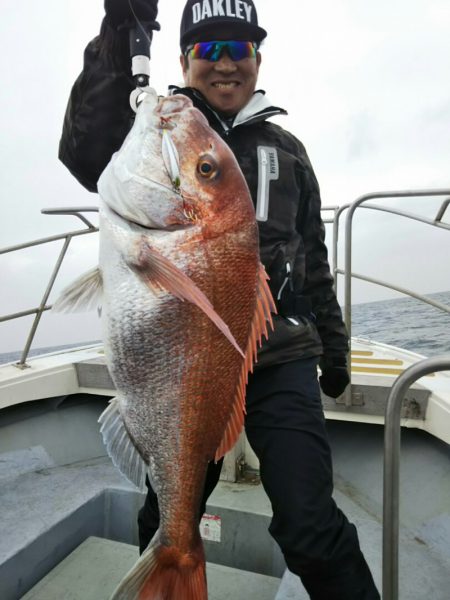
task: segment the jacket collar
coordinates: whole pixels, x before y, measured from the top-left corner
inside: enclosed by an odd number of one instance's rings
[[[195,106],[204,112],[210,121],[215,121],[225,132],[238,126],[245,125],[259,121],[263,121],[274,115],[287,115],[287,111],[279,107],[273,106],[268,99],[263,90],[255,91],[252,97],[245,107],[236,115],[232,122],[228,119],[226,120],[210,107],[205,98],[197,89],[188,87],[169,86],[169,95],[181,93],[187,96],[193,100]]]

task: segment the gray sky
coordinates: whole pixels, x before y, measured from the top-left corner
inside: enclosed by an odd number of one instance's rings
[[[450,189],[450,2],[446,0],[318,0],[314,2],[285,0],[257,0],[259,23],[270,32],[262,50],[263,58],[259,83],[274,103],[287,109],[290,115],[276,121],[294,133],[306,146],[321,186],[324,206],[340,205],[370,191],[438,187]],[[2,85],[0,119],[0,247],[47,235],[79,228],[75,218],[42,216],[39,210],[44,207],[96,205],[98,197],[85,191],[57,160],[57,150],[64,111],[71,86],[81,69],[84,46],[98,31],[103,12],[102,0],[23,0],[2,0],[0,71]],[[358,227],[354,243],[354,270],[387,279],[421,292],[450,290],[450,234],[365,211],[355,218]],[[0,258],[1,289],[0,314],[25,309],[38,302],[57,251],[55,247],[18,253]],[[152,50],[152,85],[163,94],[168,84],[181,82],[178,58],[178,27],[184,0],[159,0],[159,19],[163,30],[155,35]],[[35,346],[100,337],[98,322],[94,314],[87,316],[47,316]],[[96,239],[83,238],[71,250],[56,290],[96,262]],[[0,325],[0,352],[22,346],[27,321],[19,324]],[[413,208],[433,217],[440,201],[424,199],[395,202],[404,210]],[[389,293],[369,285],[355,285],[355,300],[359,302],[389,297]]]

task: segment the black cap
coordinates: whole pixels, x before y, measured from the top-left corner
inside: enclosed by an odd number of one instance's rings
[[[258,25],[256,9],[252,0],[188,0],[183,11],[180,29],[180,45],[183,50],[187,44],[197,41],[210,41],[216,39],[238,39],[249,41],[261,42],[267,36],[267,32]]]

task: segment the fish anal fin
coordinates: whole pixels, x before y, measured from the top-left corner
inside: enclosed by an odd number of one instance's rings
[[[245,354],[245,358],[240,375],[232,411],[224,435],[215,455],[215,461],[217,461],[225,455],[235,444],[242,430],[244,424],[246,387],[248,380],[248,373],[253,371],[253,366],[256,361],[258,347],[261,343],[263,335],[266,339],[268,335],[267,324],[273,329],[273,322],[271,313],[276,313],[276,306],[267,283],[268,276],[262,264],[260,264],[258,275],[257,297],[255,311],[251,326]]]
[[[153,293],[158,289],[164,289],[182,301],[187,300],[203,311],[242,356],[245,356],[227,325],[217,313],[209,300],[193,281],[173,263],[155,248],[148,244],[147,240],[142,238],[138,260],[128,265],[134,271]]]
[[[93,308],[97,308],[101,304],[102,284],[102,276],[99,268],[95,267],[78,278],[66,287],[63,290],[51,309],[56,312],[72,312],[87,311]]]
[[[98,421],[101,425],[100,431],[109,455],[115,465],[127,479],[143,491],[145,490],[145,478],[147,474],[151,481],[151,470],[137,450],[126,429],[120,410],[120,401],[118,397],[114,397],[110,402],[108,406],[100,416]]]

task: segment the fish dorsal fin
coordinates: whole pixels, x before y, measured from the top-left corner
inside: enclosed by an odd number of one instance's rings
[[[112,398],[108,406],[100,416],[98,421],[101,425],[100,431],[102,435],[104,443],[111,458],[114,464],[128,480],[138,487],[141,491],[145,491],[145,478],[147,474],[151,480],[151,470],[137,450],[126,429],[120,410],[120,399],[117,397]]]
[[[99,268],[95,267],[82,275],[65,288],[63,290],[51,309],[56,312],[72,312],[87,311],[93,308],[97,308],[101,304],[102,284],[102,277]]]
[[[244,358],[244,354],[227,325],[216,312],[212,304],[205,295],[188,276],[183,273],[178,267],[165,257],[155,248],[149,245],[147,240],[143,239],[141,243],[139,258],[139,265],[135,262],[129,263],[130,268],[134,271],[154,294],[158,289],[164,289],[171,293],[182,301],[187,300],[201,309]]]
[[[232,412],[229,419],[228,424],[221,442],[216,452],[215,459],[217,461],[229,451],[235,444],[242,430],[244,422],[246,386],[248,381],[248,373],[253,371],[253,365],[256,361],[258,346],[261,345],[262,336],[268,337],[267,322],[273,330],[273,323],[271,313],[276,313],[276,307],[271,292],[267,283],[268,276],[262,264],[259,265],[257,297],[255,312],[252,322],[244,360],[235,397]]]

